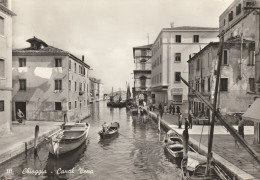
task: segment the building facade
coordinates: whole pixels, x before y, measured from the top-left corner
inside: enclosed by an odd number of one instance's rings
[[[144,100],[147,104],[148,100],[151,104],[151,55],[152,57],[151,50],[152,44],[149,45],[141,46],[133,48],[133,54],[135,66],[134,73],[134,86],[132,91],[133,93],[133,97],[137,100]]]
[[[35,37],[27,40],[27,41],[31,46],[27,48],[13,50],[13,68],[12,72],[13,76],[13,121],[17,118],[17,112],[19,108],[24,113],[26,120],[64,121],[62,120],[71,121],[78,121],[90,115],[87,100],[88,102],[88,71],[90,67],[84,62],[84,55],[81,60],[68,52],[48,45],[43,41]]]
[[[220,37],[222,37],[226,40],[233,37],[239,36],[244,39],[251,40],[255,41],[255,50],[254,55],[255,59],[253,63],[255,68],[255,93],[254,95],[256,100],[252,106],[255,107],[259,104],[256,103],[259,102],[260,94],[260,27],[260,15],[259,11],[260,5],[260,0],[234,0],[232,4],[220,15],[219,19],[219,23]],[[254,139],[256,143],[260,144],[260,123],[259,112],[257,108],[253,111],[250,107],[243,118],[254,121],[255,127],[255,139]]]
[[[94,103],[92,102],[103,100],[103,84],[102,84],[100,79],[97,79],[93,77],[91,77],[89,78],[90,88],[90,103]]]
[[[198,52],[204,47],[211,41],[217,41],[218,29],[219,28],[196,27],[185,26],[181,27],[172,27],[170,28],[163,28],[156,39],[152,47],[152,56],[151,60],[152,66],[152,93],[153,101],[157,104],[161,103],[164,104],[168,104],[172,103],[175,105],[181,106],[183,110],[186,110],[188,105],[188,88],[185,84],[180,81],[179,75],[181,75],[184,79],[188,80],[188,64],[187,62],[190,56],[192,56]]]
[[[0,136],[10,133],[11,128],[12,116],[11,112],[12,106],[12,17],[16,15],[11,11],[11,0],[0,1]]]
[[[243,40],[242,45],[240,38],[229,40],[223,44],[223,55],[221,69],[220,86],[219,90],[217,106],[223,114],[229,114],[245,112],[250,105],[254,102],[254,97],[251,95],[255,92],[254,75],[254,68],[251,64],[254,58],[252,55],[254,51],[255,45],[253,41]],[[194,89],[202,94],[204,98],[213,103],[214,94],[215,90],[216,74],[218,59],[218,52],[219,42],[211,42],[197,54],[188,61],[189,67],[189,83]],[[204,117],[210,117],[210,112],[206,105],[189,89],[189,107],[195,116]]]

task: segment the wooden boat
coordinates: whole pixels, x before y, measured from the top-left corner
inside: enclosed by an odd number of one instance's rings
[[[103,138],[109,138],[119,133],[118,132],[120,126],[118,122],[113,122],[115,123],[111,123],[111,125],[107,126],[106,125],[102,125],[103,127],[104,128],[100,131],[99,132],[100,137]]]
[[[89,132],[90,126],[89,124],[85,123],[65,123],[67,124],[63,125],[61,129],[46,138],[48,144],[47,146],[50,153],[58,157],[59,155],[64,154],[73,150],[77,148],[86,141]]]
[[[131,114],[134,115],[138,115],[138,108],[136,107],[131,107],[130,111],[131,109]]]
[[[166,152],[168,152],[172,157],[177,158],[182,158],[183,156],[183,142],[182,138],[178,136],[178,135],[174,133],[175,132],[171,130],[167,132],[164,142],[165,144],[165,148]]]

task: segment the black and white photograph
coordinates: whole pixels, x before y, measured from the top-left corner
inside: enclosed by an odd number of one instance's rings
[[[0,180],[167,180],[260,180],[260,0],[0,0]]]

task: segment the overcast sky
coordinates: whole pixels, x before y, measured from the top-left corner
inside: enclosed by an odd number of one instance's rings
[[[70,52],[80,58],[85,55],[86,62],[93,70],[91,72],[93,76],[102,80],[106,92],[110,92],[113,86],[115,91],[120,88],[126,90],[126,81],[133,85],[133,73],[134,64],[132,47],[144,45],[148,44],[147,33],[152,44],[162,28],[170,27],[170,23],[173,22],[175,26],[195,26],[218,27],[218,17],[234,0],[13,0],[13,10],[17,15],[13,20],[13,48],[21,48],[30,46],[25,41],[34,36],[43,40],[48,44]]]

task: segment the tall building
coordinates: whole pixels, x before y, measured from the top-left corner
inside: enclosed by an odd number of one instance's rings
[[[91,103],[97,101],[103,100],[103,84],[102,84],[100,79],[97,79],[93,77],[91,77],[89,78],[90,84],[90,101]]]
[[[43,41],[35,37],[27,40],[31,47],[13,50],[13,119],[17,119],[16,114],[19,108],[24,114],[27,120],[63,121],[64,119],[70,121],[77,121],[89,116],[88,99],[87,87],[88,81],[88,71],[90,67],[85,63],[84,56],[80,59],[68,52],[48,45]]]
[[[255,87],[255,95],[254,93],[255,100],[251,107],[246,111],[243,117],[248,120],[254,121],[254,130],[255,134],[254,141],[255,143],[260,144],[260,113],[259,109],[260,99],[260,27],[260,15],[258,11],[260,7],[260,0],[234,0],[228,8],[220,15],[219,20],[219,31],[220,35],[219,36],[224,38],[224,41],[234,37],[241,37],[242,39],[253,40],[255,43],[255,50],[253,54],[254,59],[252,64],[249,66],[254,66],[255,70],[255,75],[254,79]]]
[[[171,28],[163,28],[157,37],[152,47],[152,56],[151,60],[152,66],[152,94],[153,100],[157,105],[160,103],[164,104],[168,104],[172,103],[181,107],[183,111],[187,110],[188,102],[188,88],[183,82],[182,84],[179,75],[181,75],[184,79],[188,80],[188,64],[187,62],[189,58],[197,53],[211,41],[217,41],[218,28],[201,27],[195,27],[187,26],[177,27],[171,26]]]
[[[229,114],[245,112],[250,105],[254,102],[254,97],[251,95],[255,92],[254,83],[254,66],[250,66],[254,58],[252,54],[255,45],[253,41],[243,40],[242,45],[240,37],[226,41],[223,45],[223,57],[221,67],[220,87],[219,90],[217,106],[222,114]],[[215,88],[216,76],[216,72],[218,60],[218,52],[219,42],[211,42],[188,61],[189,65],[189,84],[197,91],[201,93],[203,97],[213,103]],[[189,105],[190,109],[194,114],[196,116],[206,116],[210,117],[210,112],[206,105],[190,90],[189,93]]]
[[[152,43],[148,45],[136,47],[133,48],[133,54],[135,66],[134,73],[134,86],[132,91],[133,93],[133,97],[138,100],[144,100],[145,102],[150,101],[151,104],[151,58],[152,54],[151,51]]]
[[[16,15],[11,11],[11,0],[3,0],[1,1],[0,2],[0,136],[9,133],[11,129],[11,122],[12,116],[11,112],[12,106],[12,17]]]

